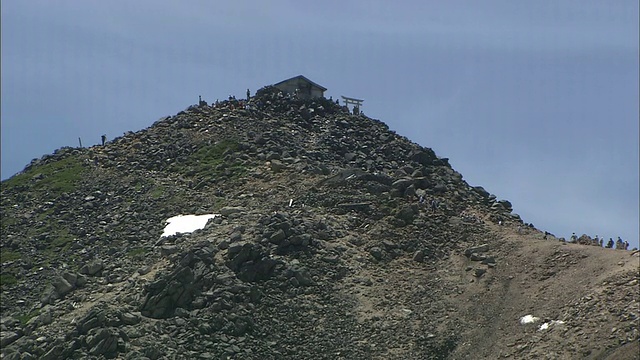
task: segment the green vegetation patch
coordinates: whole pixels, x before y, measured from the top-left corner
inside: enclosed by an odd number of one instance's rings
[[[210,165],[215,166],[221,164],[223,161],[224,156],[227,151],[237,151],[238,147],[238,143],[233,140],[223,140],[214,144],[202,147],[190,156],[188,162],[191,165],[196,165],[205,166]]]
[[[234,140],[222,140],[215,144],[204,146],[189,156],[189,157],[182,167],[188,172],[200,177],[216,177],[222,175],[231,176],[241,174],[245,169],[239,164],[226,164],[224,159],[226,154],[236,152],[239,146],[238,142]]]
[[[58,194],[73,191],[78,183],[82,178],[83,174],[86,170],[82,163],[81,159],[75,156],[71,156],[60,160],[34,167],[3,182],[3,188],[9,188],[28,185],[32,184],[33,188],[37,190],[47,190]]]
[[[55,246],[56,247],[63,247],[70,244],[74,239],[74,237],[70,234],[68,229],[66,228],[58,228],[55,232],[51,233],[51,245]]]
[[[21,259],[21,257],[22,257],[20,253],[8,250],[1,250],[0,253],[0,263],[4,263],[8,261],[11,261]]]
[[[127,256],[133,258],[139,257],[145,254],[146,254],[147,250],[144,248],[135,248],[127,252]]]
[[[15,276],[11,274],[6,274],[2,273],[4,274],[0,274],[0,287],[5,287],[15,285],[17,282],[17,280]]]
[[[162,186],[156,186],[151,190],[149,194],[153,199],[157,199],[162,197],[165,193],[165,188]]]
[[[28,321],[35,317],[39,315],[39,310],[35,310],[31,312],[26,314],[20,315],[16,317],[20,322],[23,326],[27,324]]]
[[[18,219],[17,219],[14,217],[2,216],[1,224],[3,229],[4,228],[9,227],[18,224]]]

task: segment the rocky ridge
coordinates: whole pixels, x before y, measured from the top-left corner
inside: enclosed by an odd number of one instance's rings
[[[2,356],[9,359],[102,358],[274,359],[283,358],[494,358],[498,353],[505,358],[552,355],[548,358],[606,356],[621,345],[638,344],[638,259],[625,252],[606,252],[620,257],[617,271],[593,280],[587,288],[568,294],[547,317],[570,319],[564,333],[528,331],[516,323],[520,307],[481,294],[488,289],[502,295],[520,291],[513,274],[522,270],[508,264],[519,250],[540,242],[543,260],[522,281],[548,282],[577,268],[583,254],[563,250],[564,242],[540,240],[543,235],[530,225],[524,236],[513,236],[512,230],[523,222],[512,210],[511,203],[470,185],[443,158],[391,131],[382,122],[354,114],[326,99],[298,100],[267,86],[248,102],[228,101],[212,106],[202,104],[157,121],[149,128],[91,148],[63,148],[28,165],[23,172],[2,183]],[[160,238],[164,221],[173,215],[222,213],[203,229],[190,234]],[[513,334],[507,341],[490,336],[483,330],[497,320],[503,332]],[[606,323],[616,323],[615,329],[601,336],[592,331]],[[513,326],[500,316],[505,306],[512,308]],[[490,307],[481,299],[492,299]],[[536,295],[546,288],[534,288]]]

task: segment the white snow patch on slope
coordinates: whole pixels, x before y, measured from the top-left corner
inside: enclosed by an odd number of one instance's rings
[[[549,322],[545,322],[544,324],[540,325],[539,330],[540,331],[548,329],[549,327],[553,325],[564,324],[564,321],[560,320],[553,320]]]
[[[536,321],[540,320],[539,318],[532,315],[526,315],[521,318],[520,319],[520,323],[523,325],[538,322]]]
[[[180,233],[190,233],[196,230],[201,229],[205,227],[209,219],[211,219],[222,215],[218,214],[207,214],[203,215],[180,215],[172,217],[166,220],[167,225],[165,227],[163,232],[162,237],[171,236]]]

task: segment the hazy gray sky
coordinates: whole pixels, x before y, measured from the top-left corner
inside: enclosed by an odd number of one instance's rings
[[[541,229],[567,237],[573,232],[612,237],[620,236],[637,246],[639,209],[638,1],[401,1],[334,1],[312,2],[286,1],[6,1],[1,1],[2,89],[2,180],[21,170],[31,160],[63,146],[76,146],[80,136],[85,146],[99,143],[101,133],[111,138],[150,126],[157,118],[174,114],[197,102],[198,94],[210,102],[258,88],[300,74],[328,88],[326,95],[365,98],[363,110],[368,116],[382,120],[399,133],[447,158],[471,185],[481,185],[494,194],[513,203],[515,211]]]

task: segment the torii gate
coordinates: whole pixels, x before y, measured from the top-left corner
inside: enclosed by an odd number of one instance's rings
[[[343,96],[341,96],[344,101],[345,105],[354,105],[353,112],[354,114],[358,114],[360,113],[360,109],[364,100],[360,99],[351,98]]]

